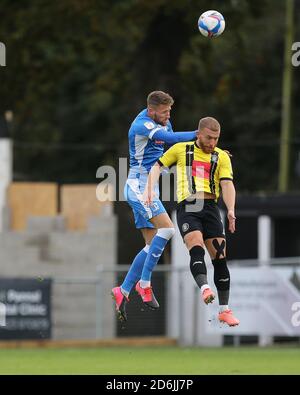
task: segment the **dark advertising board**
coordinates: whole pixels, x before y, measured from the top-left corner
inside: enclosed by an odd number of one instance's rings
[[[49,339],[51,336],[51,279],[38,279],[0,278],[0,339]]]

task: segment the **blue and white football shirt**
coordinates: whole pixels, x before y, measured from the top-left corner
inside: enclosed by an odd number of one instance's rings
[[[152,167],[163,154],[165,141],[172,144],[182,141],[188,141],[193,140],[196,136],[196,132],[180,132],[174,133],[170,122],[168,121],[166,126],[156,123],[153,119],[148,116],[147,109],[143,109],[137,116],[132,123],[128,135],[129,140],[130,168],[128,177],[124,191],[125,197],[128,203],[132,208],[134,213],[136,228],[154,228],[150,221],[148,220],[166,211],[159,199],[159,191],[158,182],[155,188],[156,198],[150,207],[146,206],[142,199],[142,195],[144,191],[148,175]]]
[[[158,124],[147,115],[147,109],[146,109],[139,113],[131,125],[128,136],[129,140],[130,168],[142,173],[149,172],[151,168],[162,155],[164,150],[164,141],[156,140],[155,137],[155,133],[159,130],[163,130],[167,132],[174,133],[170,122],[165,126]]]

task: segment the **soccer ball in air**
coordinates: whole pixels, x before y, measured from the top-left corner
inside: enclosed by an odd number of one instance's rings
[[[209,10],[201,14],[198,21],[198,27],[201,34],[207,37],[216,37],[222,34],[225,28],[225,21],[223,15],[217,11],[213,10]]]

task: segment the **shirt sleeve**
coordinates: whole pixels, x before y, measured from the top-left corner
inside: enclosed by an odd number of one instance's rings
[[[135,125],[134,132],[135,130],[135,134],[144,136],[150,138],[148,139],[152,139],[154,133],[159,130],[163,130],[163,127],[158,126],[154,124],[155,123],[147,120],[145,121],[138,123],[140,124]]]
[[[162,166],[170,167],[175,163],[177,162],[178,158],[178,144],[176,144],[170,148],[165,152],[161,158],[159,158],[158,163]]]
[[[224,152],[222,152],[220,156],[220,160],[219,179],[222,180],[233,180],[233,172],[231,162],[229,155]]]
[[[138,124],[135,128],[135,134],[140,135],[147,137],[152,140],[152,139],[156,139],[164,142],[168,144],[175,144],[179,142],[183,142],[195,140],[196,136],[196,131],[180,132],[174,132],[170,123],[168,125],[168,130],[166,130],[166,127],[160,126],[151,121],[147,120]]]
[[[160,129],[159,130],[155,130],[150,138],[155,138],[163,141],[167,143],[168,144],[175,144],[181,142],[193,141],[196,137],[196,133],[195,131],[189,132],[170,132]]]

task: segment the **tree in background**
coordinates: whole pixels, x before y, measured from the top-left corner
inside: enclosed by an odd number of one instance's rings
[[[96,167],[105,164],[116,164],[118,157],[127,155],[127,133],[129,125],[136,113],[145,106],[147,92],[157,89],[167,90],[176,99],[172,118],[175,130],[196,128],[199,117],[210,114],[221,120],[223,131],[220,146],[232,150],[238,190],[247,192],[276,190],[280,128],[281,90],[284,32],[284,1],[265,0],[198,1],[166,0],[63,0],[56,2],[41,0],[14,2],[3,0],[0,6],[0,41],[5,42],[7,49],[7,66],[0,69],[1,115],[8,109],[14,112],[12,135],[15,142],[14,157],[14,173],[16,179],[35,180],[51,180],[61,182],[95,182]],[[226,29],[221,37],[210,41],[199,34],[197,27],[199,14],[208,9],[217,9],[225,15]],[[299,130],[294,130],[294,157],[300,149]],[[300,179],[295,177],[294,189],[300,189]],[[294,98],[299,99],[298,87]],[[300,117],[295,111],[295,122]]]

